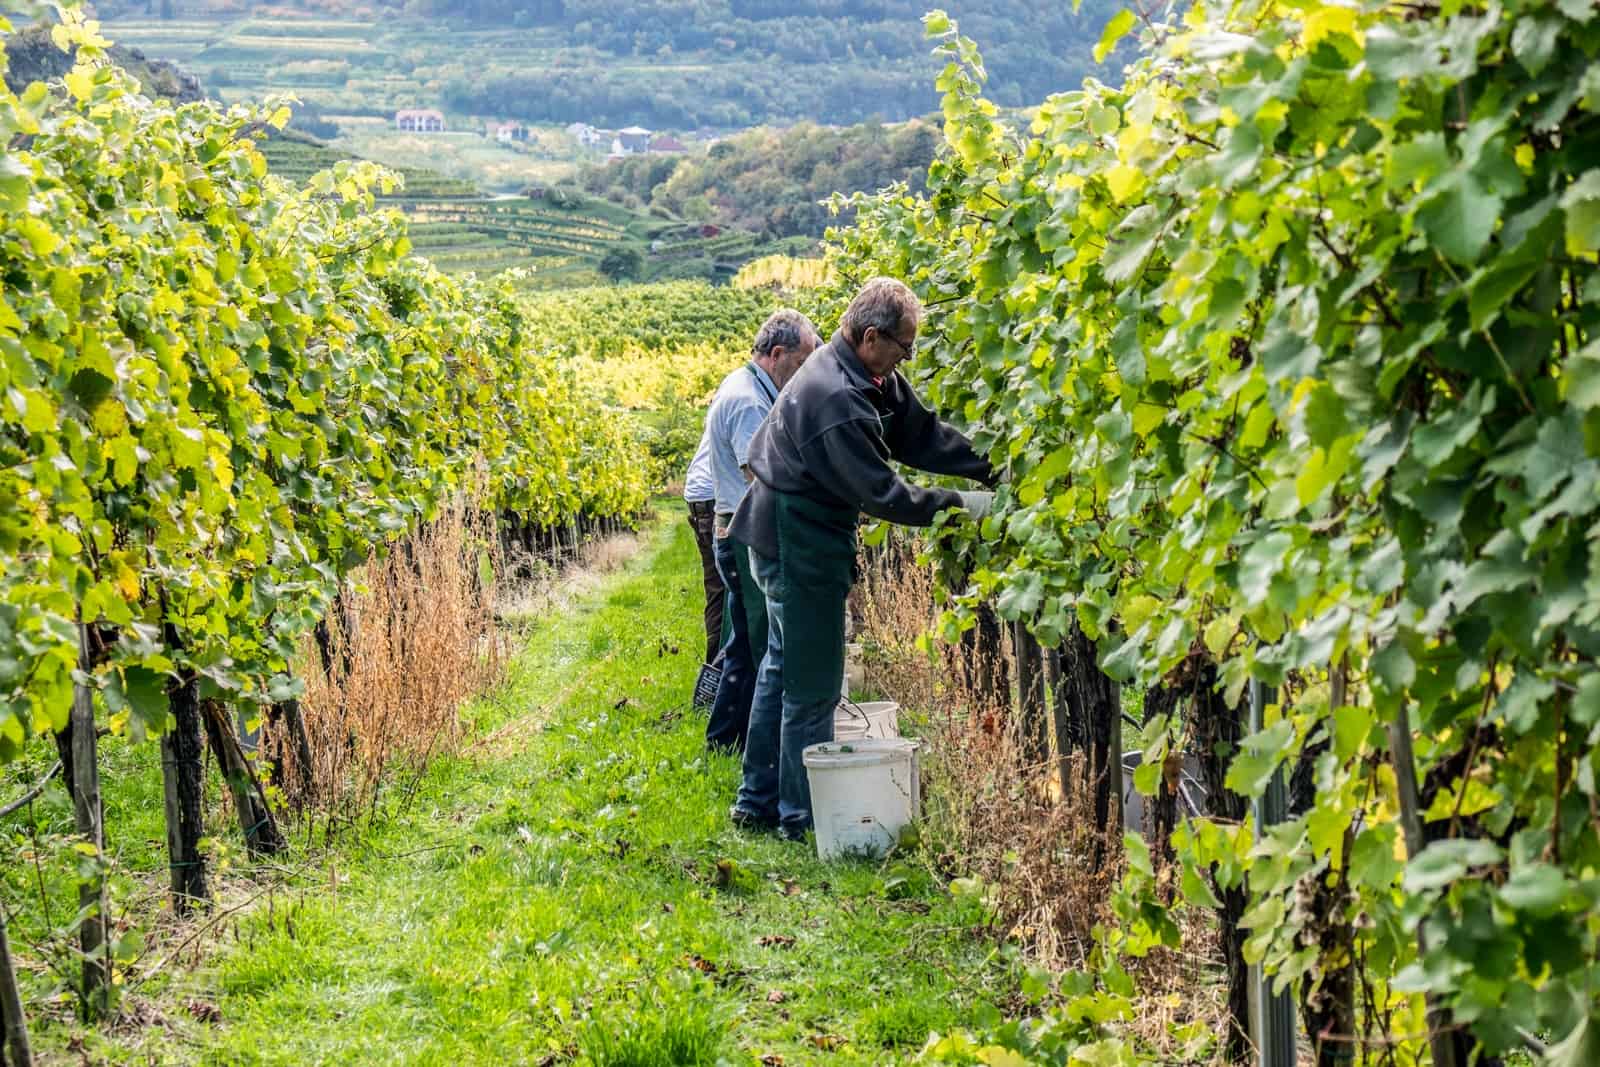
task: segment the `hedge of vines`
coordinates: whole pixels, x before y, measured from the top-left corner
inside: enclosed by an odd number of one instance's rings
[[[979,536],[952,526],[943,547],[975,569],[963,601],[989,598],[1051,642],[1078,625],[1099,643],[1104,669],[1121,681],[1154,688],[1208,663],[1234,707],[1252,678],[1279,689],[1264,726],[1231,753],[1230,788],[1257,796],[1275,771],[1299,766],[1314,786],[1314,804],[1271,831],[1201,819],[1174,835],[1185,895],[1205,907],[1226,887],[1247,887],[1245,956],[1302,991],[1358,970],[1357,1014],[1339,1034],[1311,1035],[1376,1063],[1531,1047],[1556,1064],[1600,1063],[1600,339],[1600,18],[1590,0],[1514,0],[1505,4],[1200,1],[1161,14],[1124,12],[1107,27],[1101,54],[1138,27],[1144,48],[1117,88],[1095,82],[1049,99],[1020,134],[982,97],[982,58],[941,13],[927,27],[951,61],[940,78],[947,144],[919,198],[893,192],[863,202],[858,227],[833,237],[844,272],[903,275],[929,304],[921,367],[934,401],[965,420],[1009,479]],[[1136,954],[1178,937],[1133,840],[1131,888],[1106,947]],[[1146,791],[1187,728],[1167,716],[1147,730]],[[1074,1015],[1074,1042],[1106,1039],[1129,1003]]]
[[[63,727],[71,702],[80,620],[117,636],[93,676],[117,727],[159,733],[169,717],[164,681],[178,671],[198,673],[206,695],[251,703],[291,697],[290,652],[324,612],[343,575],[456,497],[545,526],[637,511],[647,493],[631,436],[556,359],[530,358],[531,338],[510,286],[447,278],[408,253],[403,220],[373,203],[395,178],[371,164],[344,164],[297,188],[269,175],[253,136],[288,120],[287,108],[152,102],[125,73],[105,63],[95,27],[68,10],[54,31],[59,44],[80,44],[78,65],[60,84],[0,92],[0,639],[0,760],[14,758],[29,735]]]

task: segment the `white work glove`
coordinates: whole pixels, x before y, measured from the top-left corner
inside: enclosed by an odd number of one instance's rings
[[[995,494],[989,491],[958,491],[962,507],[973,521],[980,521],[988,514],[991,509]]]

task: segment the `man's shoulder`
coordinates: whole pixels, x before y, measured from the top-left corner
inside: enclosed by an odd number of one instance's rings
[[[725,375],[719,384],[715,394],[717,398],[731,391],[735,391],[741,388],[743,381],[749,378],[746,364],[742,364]]]
[[[850,417],[864,417],[875,413],[871,402],[843,365],[836,350],[829,345],[818,349],[786,388],[780,403],[786,400],[820,414],[825,411],[833,418],[850,412]]]
[[[748,394],[746,384],[751,377],[742,365],[724,377],[713,395],[712,406],[714,407],[742,397]]]
[[[749,406],[769,407],[756,384],[755,379],[743,365],[723,379],[712,399],[711,411],[717,415],[742,409]]]

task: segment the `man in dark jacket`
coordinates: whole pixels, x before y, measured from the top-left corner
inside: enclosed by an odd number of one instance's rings
[[[730,535],[751,548],[756,583],[767,597],[769,640],[756,682],[740,791],[730,817],[743,828],[778,828],[787,837],[800,838],[812,824],[809,787],[801,755],[805,746],[830,740],[843,672],[845,599],[853,580],[857,524],[861,513],[904,525],[929,525],[942,509],[961,507],[977,518],[987,510],[993,494],[914,486],[895,472],[891,459],[928,472],[991,481],[991,467],[959,432],[939,420],[918,399],[896,367],[912,355],[922,310],[915,295],[900,281],[881,277],[870,281],[852,301],[830,343],[817,350],[794,377],[751,442],[748,465],[755,478],[731,522]]]

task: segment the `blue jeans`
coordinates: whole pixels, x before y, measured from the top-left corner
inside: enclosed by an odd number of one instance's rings
[[[764,597],[760,604],[746,604],[746,593],[761,594],[752,584],[747,549],[731,538],[717,537],[714,546],[715,561],[726,591],[724,618],[730,622],[730,632],[721,652],[721,677],[706,729],[707,747],[729,749],[742,753],[745,748],[760,656],[765,652],[766,629],[762,625],[758,636],[753,634],[749,613],[753,609],[765,613]],[[752,648],[757,639],[762,647]]]
[[[735,806],[751,817],[778,821],[785,829],[801,831],[812,827],[811,796],[802,754],[806,746],[833,740],[834,711],[840,699],[837,679],[832,684],[832,694],[821,699],[805,699],[820,687],[792,679],[792,687],[785,687],[785,634],[792,627],[790,645],[803,649],[820,640],[832,645],[836,634],[841,658],[844,590],[786,589],[779,563],[753,551],[749,554],[756,583],[766,596],[769,634],[767,649],[757,675],[743,765],[743,779]],[[813,666],[802,661],[798,669],[809,672]]]

